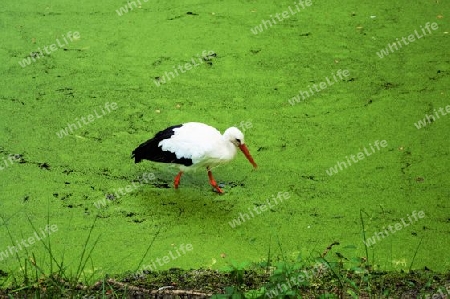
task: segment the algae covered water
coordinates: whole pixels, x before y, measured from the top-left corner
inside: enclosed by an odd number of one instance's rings
[[[232,263],[242,264],[263,261],[270,254],[289,259],[320,254],[332,243],[340,243],[332,248],[347,258],[363,257],[368,249],[371,263],[381,270],[421,269],[425,267],[442,272],[449,270],[450,221],[449,188],[450,68],[449,3],[442,1],[379,1],[375,3],[356,1],[265,1],[230,1],[223,3],[188,1],[181,4],[141,1],[26,3],[4,2],[0,24],[2,88],[0,92],[0,271],[20,274],[24,259],[32,258],[44,268],[49,266],[49,243],[55,259],[74,271],[89,251],[89,262],[84,271],[86,278],[130,271],[202,268],[220,269]],[[177,191],[172,184],[178,169],[147,161],[136,165],[130,157],[132,149],[164,128],[191,121],[203,122],[223,131],[232,125],[240,128],[259,169],[253,170],[242,154],[228,164],[214,169],[214,178],[225,187],[223,196],[212,191],[204,171],[186,174]]]

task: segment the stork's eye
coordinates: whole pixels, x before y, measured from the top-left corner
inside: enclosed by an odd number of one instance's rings
[[[236,142],[239,144],[241,144],[241,140],[237,138],[236,137]]]

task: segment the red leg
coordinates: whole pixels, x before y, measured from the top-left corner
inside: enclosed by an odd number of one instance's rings
[[[183,173],[184,172],[180,171],[175,178],[174,183],[175,189],[177,189],[180,182],[181,177]]]
[[[214,179],[212,175],[212,173],[208,168],[208,172],[209,182],[212,186],[213,187],[220,193],[224,193],[223,192],[219,187]]]

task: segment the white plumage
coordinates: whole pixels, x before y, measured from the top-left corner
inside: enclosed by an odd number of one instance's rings
[[[178,187],[181,176],[184,172],[202,167],[206,167],[208,174],[210,183],[218,192],[223,193],[212,176],[211,169],[221,164],[231,161],[235,157],[238,147],[243,152],[252,165],[256,168],[257,166],[250,154],[244,142],[244,135],[237,127],[231,127],[226,130],[223,135],[216,129],[206,124],[195,122],[190,122],[182,125],[173,126],[157,133],[153,138],[142,144],[134,150],[132,155],[137,163],[144,159],[165,163],[172,163],[177,164],[180,170],[175,179],[175,188]]]

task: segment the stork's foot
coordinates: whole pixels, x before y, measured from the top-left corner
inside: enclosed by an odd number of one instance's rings
[[[178,189],[178,186],[180,182],[181,177],[183,173],[181,170],[177,175],[174,180],[174,185],[175,189]]]
[[[208,172],[209,182],[214,189],[219,193],[221,194],[224,193],[218,185],[214,178],[213,179],[212,173],[209,169]]]

